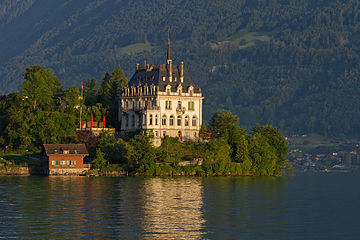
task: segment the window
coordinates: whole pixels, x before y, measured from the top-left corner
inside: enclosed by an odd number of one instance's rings
[[[174,124],[174,117],[172,116],[170,116],[170,126],[173,126]]]
[[[181,95],[181,90],[178,91],[179,95]]]
[[[158,115],[155,115],[155,125],[158,125]]]
[[[166,125],[166,115],[163,115],[162,118],[162,125]]]
[[[59,161],[56,161],[56,165],[59,165]]]
[[[158,137],[158,131],[155,131],[155,136]]]
[[[164,77],[163,75],[162,80],[165,81],[166,79],[165,75]]]
[[[182,106],[182,102],[180,101],[178,101],[178,107],[180,110]]]
[[[125,120],[125,126],[128,127],[129,123],[128,125],[129,120],[129,116],[127,114],[125,118],[126,122]]]
[[[149,124],[150,125],[152,125],[153,121],[153,117],[150,113]]]
[[[193,96],[193,90],[190,90],[190,96]]]
[[[165,90],[167,91],[167,95],[170,95],[170,89]]]
[[[185,116],[185,126],[189,126],[189,116]]]
[[[76,161],[77,160],[73,161],[73,164],[76,165]]]
[[[195,131],[194,133],[194,137],[196,138],[197,137],[197,133]]]
[[[135,115],[132,115],[132,127],[135,127]]]
[[[177,125],[180,126],[181,126],[181,116],[178,116],[177,119]]]
[[[166,101],[165,104],[165,108],[167,109],[171,109],[172,107],[171,108],[172,102],[170,101]]]
[[[54,166],[55,165],[55,161],[52,161],[52,165]]]
[[[194,110],[194,102],[190,101],[189,103],[188,101],[188,110]]]
[[[196,126],[197,124],[197,120],[195,116],[192,118],[192,126]]]
[[[70,161],[66,161],[66,165],[70,165]]]

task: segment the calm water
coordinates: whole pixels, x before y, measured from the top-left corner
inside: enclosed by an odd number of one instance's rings
[[[0,177],[0,238],[5,239],[360,239],[360,186],[359,188],[360,176],[327,174],[319,176],[273,177],[206,177],[151,178],[131,177],[110,178],[104,177],[91,178],[85,177]]]

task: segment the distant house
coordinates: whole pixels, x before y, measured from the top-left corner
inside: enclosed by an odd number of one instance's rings
[[[77,175],[83,173],[84,169],[84,157],[89,155],[85,144],[43,144],[42,156],[44,169],[46,174],[51,175]]]

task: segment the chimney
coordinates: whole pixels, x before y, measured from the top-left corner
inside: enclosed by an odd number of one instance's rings
[[[139,65],[140,64],[136,63],[136,71],[140,70],[139,69]]]
[[[180,63],[180,79],[181,83],[183,83],[184,75],[184,63],[182,60]]]

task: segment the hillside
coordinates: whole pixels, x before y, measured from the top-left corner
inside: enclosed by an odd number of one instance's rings
[[[3,0],[0,4],[0,94],[18,91],[23,80],[21,75],[27,66],[36,64],[52,68],[67,88],[91,77],[101,80],[104,73],[113,70],[118,62],[130,78],[136,63],[163,63],[166,55],[167,29],[171,27],[172,55],[175,63],[184,60],[186,68],[194,81],[202,87],[205,96],[204,115],[206,121],[213,112],[222,108],[228,109],[239,116],[241,125],[251,126],[255,123],[272,124],[281,128],[286,134],[315,132],[327,136],[347,137],[351,136],[360,137],[360,2],[355,0],[230,0],[226,1],[154,0],[115,1],[103,0],[51,0]]]

